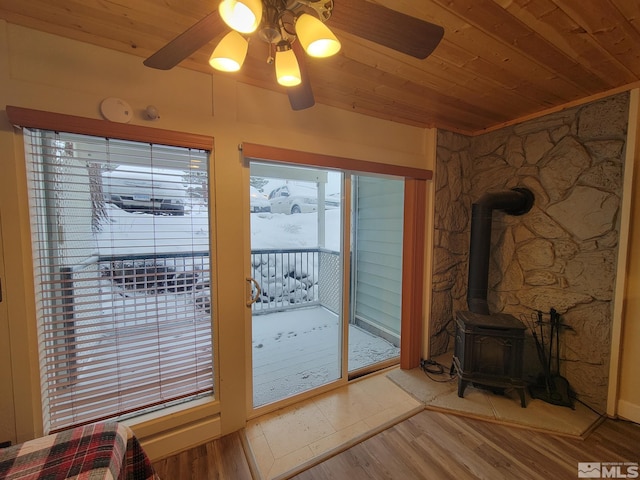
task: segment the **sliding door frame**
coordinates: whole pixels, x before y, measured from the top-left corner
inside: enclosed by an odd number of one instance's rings
[[[433,178],[432,170],[386,164],[336,156],[306,152],[244,142],[241,146],[243,157],[248,161],[260,161],[275,162],[338,170],[348,174],[375,174],[401,177],[405,178],[404,220],[403,253],[401,328],[401,342],[400,365],[402,369],[410,369],[419,366],[422,349],[422,341],[424,285],[426,206],[427,181]]]

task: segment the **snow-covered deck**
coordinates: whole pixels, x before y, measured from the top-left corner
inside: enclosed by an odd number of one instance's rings
[[[296,283],[305,282],[310,274],[314,284],[304,289],[304,301],[316,304],[304,307],[302,302],[289,300],[300,292],[294,289],[282,302],[289,304],[288,311],[273,313],[264,312],[271,308],[283,308],[278,301],[278,290],[274,294],[275,300],[268,299],[253,308],[265,313],[253,317],[253,359],[254,405],[259,406],[326,384],[338,378],[340,374],[341,332],[336,314],[317,304],[331,302],[322,296],[321,284],[339,287],[324,261],[321,275],[317,253],[273,254],[259,254],[261,262],[252,254],[254,273],[266,294],[273,293],[271,284],[260,276],[263,260],[280,255],[272,266],[277,274],[291,272],[290,263],[303,268]],[[206,206],[193,204],[184,216],[168,217],[126,212],[111,205],[107,206],[110,219],[98,236],[98,249],[100,255],[139,256],[149,251],[149,233],[154,233],[154,258],[164,255],[168,258],[195,250],[207,251],[209,243],[208,234],[208,214]],[[326,248],[318,249],[317,214],[286,215],[282,214],[258,213],[251,215],[252,250],[305,250],[309,252],[334,251],[336,259],[340,246],[340,209],[326,211],[327,225]],[[399,349],[386,341],[350,324],[349,331],[349,371],[398,356]],[[199,287],[183,292],[184,297],[193,301],[195,311],[210,313],[208,274],[206,280],[202,280]],[[187,232],[189,241],[182,241],[183,235],[175,232]],[[180,271],[188,269],[180,264]]]
[[[341,332],[337,315],[320,306],[314,306],[254,316],[252,349],[253,359],[253,394],[254,406],[261,406],[328,383],[339,378],[341,371]],[[399,349],[385,340],[371,334],[354,325],[349,325],[349,371],[399,356]]]

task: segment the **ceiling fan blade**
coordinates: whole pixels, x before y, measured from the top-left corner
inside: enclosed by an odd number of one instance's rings
[[[314,97],[309,76],[306,62],[305,53],[299,42],[293,42],[292,47],[298,61],[301,74],[301,84],[297,86],[288,88],[287,91],[291,107],[294,110],[301,110],[312,107],[315,103]]]
[[[428,57],[438,45],[444,34],[443,27],[390,9],[381,5],[364,0],[341,0],[335,2],[328,24],[331,28],[339,29],[408,55],[421,59]]]
[[[176,66],[183,60],[211,41],[223,31],[225,25],[217,10],[216,10],[203,18],[152,55],[143,62],[145,66],[163,70],[168,70]]]

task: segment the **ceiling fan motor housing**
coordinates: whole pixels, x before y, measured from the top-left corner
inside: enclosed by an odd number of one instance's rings
[[[330,18],[333,7],[333,0],[309,0],[305,1],[293,0],[263,0],[263,12],[262,21],[258,30],[258,34],[260,39],[268,43],[276,45],[283,40],[287,40],[291,41],[296,35],[295,26],[295,22],[297,18],[305,12],[319,19],[323,22]]]
[[[280,12],[275,3],[280,3],[282,2],[264,1],[262,22],[257,33],[263,41],[271,44],[275,44],[282,40],[281,32],[279,26],[279,17]]]
[[[305,1],[295,0],[288,0],[286,3],[286,10],[294,12],[297,14],[308,13],[319,18],[322,22],[326,22],[331,16],[334,4],[333,0],[309,0]]]

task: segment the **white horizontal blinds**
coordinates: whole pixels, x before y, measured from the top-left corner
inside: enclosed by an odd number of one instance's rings
[[[213,363],[211,317],[211,290],[207,188],[207,151],[34,130],[25,130],[25,146],[28,169],[41,366],[42,391],[47,432],[106,418],[120,418],[182,400],[213,393]]]

